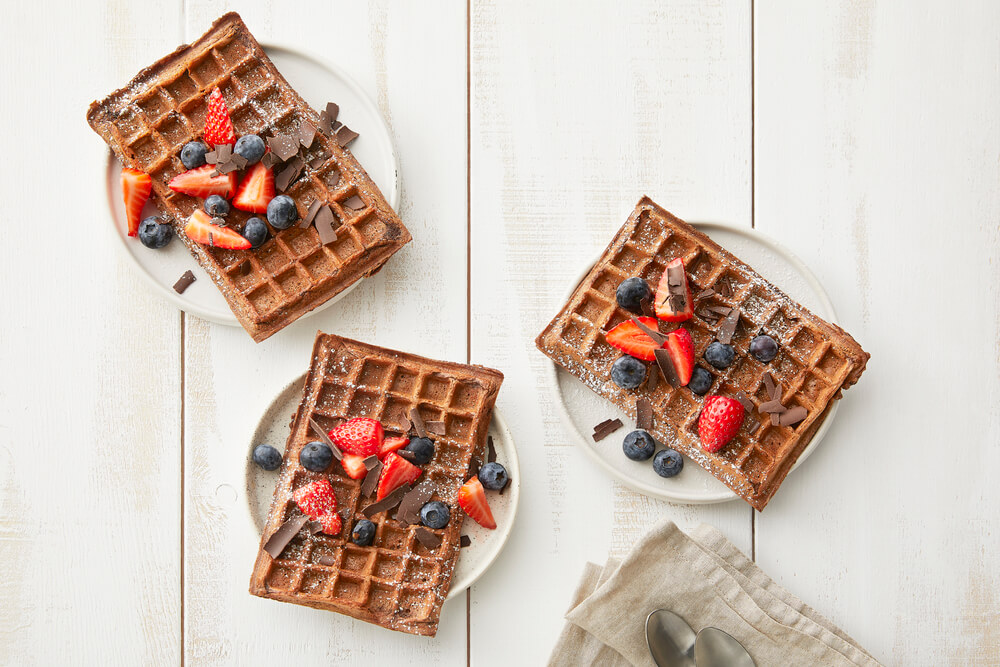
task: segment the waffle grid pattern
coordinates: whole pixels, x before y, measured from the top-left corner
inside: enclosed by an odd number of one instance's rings
[[[646,394],[653,404],[653,434],[663,443],[677,449],[706,468],[758,509],[762,510],[823,419],[830,404],[859,377],[868,358],[855,341],[838,328],[813,315],[695,229],[644,199],[587,277],[578,286],[566,306],[538,338],[538,347],[597,392],[634,416],[635,398]],[[693,295],[711,287],[715,294],[694,301],[694,318],[682,324],[693,335],[696,363],[714,375],[710,394],[734,396],[742,390],[754,404],[735,439],[713,455],[701,449],[696,427],[704,399],[684,387],[675,389],[662,380],[651,393],[645,385],[634,391],[620,389],[610,379],[611,364],[622,354],[605,341],[603,333],[633,315],[616,304],[615,291],[624,279],[640,275],[655,288],[668,262],[677,257],[683,257]],[[740,317],[731,343],[736,351],[736,361],[725,370],[718,370],[703,360],[704,351],[715,338],[720,327],[707,309],[713,306],[739,308]],[[786,409],[799,405],[808,411],[806,419],[793,426],[775,425],[756,409],[771,398],[762,377],[769,371],[781,390],[781,400]],[[777,357],[765,365],[748,355],[749,341],[760,332],[770,334],[780,345]],[[664,332],[674,327],[661,322]]]
[[[458,554],[463,514],[457,505],[458,488],[465,482],[473,456],[483,450],[491,413],[502,376],[495,371],[430,361],[323,334],[319,335],[303,399],[288,442],[281,476],[265,532],[267,537],[285,521],[301,514],[291,498],[294,490],[317,479],[329,478],[345,521],[340,536],[300,532],[276,560],[261,551],[250,588],[254,594],[335,610],[397,630],[418,634],[434,634]],[[362,481],[349,479],[336,462],[329,474],[312,473],[298,465],[298,451],[316,437],[309,428],[309,416],[327,430],[350,417],[365,416],[380,420],[389,434],[403,433],[408,427],[407,414],[416,405],[425,420],[443,420],[447,433],[435,437],[435,454],[416,483],[431,479],[434,489],[433,498],[451,506],[451,521],[444,529],[431,531],[443,540],[438,548],[429,549],[416,539],[414,527],[389,517],[395,510],[375,514],[376,536],[372,547],[359,547],[349,542],[350,532],[362,509],[376,500],[361,494]]]
[[[222,17],[200,41],[141,73],[131,86],[114,94],[91,110],[91,123],[115,151],[124,164],[149,172],[161,209],[172,217],[181,238],[220,288],[234,312],[255,339],[260,341],[363,277],[376,271],[397,249],[409,241],[409,235],[374,184],[350,154],[319,130],[310,147],[299,152],[307,167],[285,193],[294,198],[302,220],[315,200],[328,203],[336,219],[337,240],[324,247],[315,228],[270,229],[270,238],[257,250],[228,250],[194,243],[183,235],[183,225],[201,200],[168,189],[169,180],[186,170],[179,158],[180,148],[189,141],[201,139],[209,92],[219,86],[225,99],[237,134],[297,134],[303,120],[318,126],[318,117],[285,82],[237,15]],[[251,214],[233,208],[225,223],[238,231]],[[356,195],[365,205],[356,211],[343,203]]]

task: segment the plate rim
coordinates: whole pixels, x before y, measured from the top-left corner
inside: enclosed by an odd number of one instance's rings
[[[696,505],[716,504],[740,499],[729,487],[717,493],[697,493],[671,492],[626,476],[611,465],[590,445],[585,434],[581,432],[569,413],[559,384],[558,373],[560,367],[547,355],[545,367],[560,418],[578,447],[582,448],[590,458],[620,483],[646,496],[679,504]],[[731,223],[701,221],[688,223],[705,234],[712,229],[743,235],[768,247],[792,265],[803,278],[819,299],[821,305],[827,312],[821,316],[831,323],[838,324],[838,316],[828,293],[808,266],[785,245],[753,227],[747,227]],[[801,454],[789,472],[794,471],[807,459],[826,436],[839,409],[839,401],[834,401],[829,413],[806,448]],[[565,293],[562,303],[566,303],[577,287],[601,257],[603,250],[573,278],[570,289]]]

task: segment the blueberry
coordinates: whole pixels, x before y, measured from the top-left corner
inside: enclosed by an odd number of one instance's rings
[[[180,154],[180,160],[186,169],[193,169],[205,165],[206,161],[207,146],[201,142],[193,141],[184,145]]]
[[[623,442],[623,450],[626,456],[630,459],[638,461],[648,460],[653,454],[655,449],[656,443],[652,436],[644,430],[635,430],[626,435]]]
[[[210,215],[214,217],[224,217],[228,215],[230,208],[229,203],[221,196],[214,194],[208,197],[204,203],[204,210]]]
[[[308,470],[315,472],[321,472],[327,469],[333,461],[333,453],[329,446],[321,442],[315,441],[306,444],[300,452],[299,457],[300,464]]]
[[[360,519],[354,526],[351,533],[351,539],[353,543],[359,546],[368,546],[372,544],[374,540],[376,529],[375,523],[367,519]]]
[[[714,341],[709,345],[704,354],[704,358],[713,366],[718,369],[725,369],[733,363],[735,356],[735,350],[731,345],[727,345],[717,341]]]
[[[677,475],[683,469],[683,458],[677,451],[668,448],[657,452],[653,460],[652,466],[655,472],[662,477],[667,478]]]
[[[760,362],[767,363],[774,359],[778,350],[777,344],[771,336],[764,334],[755,337],[751,342],[749,348],[750,354]]]
[[[444,528],[449,523],[450,517],[450,511],[447,505],[439,501],[432,501],[423,505],[420,511],[421,522],[429,528],[436,529]]]
[[[260,467],[265,470],[270,471],[276,470],[281,464],[282,457],[279,451],[275,448],[267,444],[259,444],[253,451],[253,461]]]
[[[250,217],[243,226],[242,234],[251,244],[252,248],[257,248],[264,243],[268,236],[268,229],[264,221],[257,217]]]
[[[508,474],[504,466],[496,462],[486,462],[480,469],[478,473],[478,478],[485,488],[493,490],[501,490],[508,482]]]
[[[237,140],[233,149],[235,153],[245,158],[249,164],[253,164],[259,161],[265,153],[265,144],[262,138],[256,135],[251,134],[242,136]]]
[[[620,387],[626,389],[633,389],[639,386],[644,381],[646,374],[646,366],[638,359],[632,356],[624,355],[616,360],[613,365],[611,371],[611,380]]]
[[[171,225],[167,223],[161,222],[159,218],[155,216],[150,216],[143,220],[140,224],[138,231],[138,236],[143,245],[152,249],[157,249],[165,247],[173,239],[173,229]]]
[[[270,224],[277,229],[281,230],[286,229],[292,225],[298,218],[298,213],[294,202],[292,198],[286,195],[278,195],[271,200],[267,207],[267,219]]]
[[[647,282],[644,279],[637,277],[627,279],[620,284],[616,292],[616,298],[618,305],[627,310],[640,314],[642,313],[642,308],[641,304],[644,299],[653,299],[653,293]]]
[[[712,373],[699,366],[694,368],[691,378],[687,386],[693,392],[699,395],[703,395],[707,393],[711,387],[713,380]]]
[[[405,449],[413,454],[413,462],[419,465],[427,464],[434,455],[435,449],[433,442],[430,439],[422,437],[416,437],[411,439]]]

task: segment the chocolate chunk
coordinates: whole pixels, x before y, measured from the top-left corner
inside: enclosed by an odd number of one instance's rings
[[[322,245],[327,245],[337,240],[338,236],[333,226],[334,218],[332,211],[328,205],[322,204],[315,217],[313,223],[318,233]]]
[[[332,441],[325,430],[311,417],[310,417],[309,421],[312,428],[315,433],[320,436],[321,440],[330,447],[335,458],[339,461],[343,459],[343,454],[339,447]]]
[[[636,326],[650,337],[658,345],[662,345],[667,337],[658,331],[647,326],[634,316],[633,316],[629,318]]]
[[[326,111],[321,111],[319,117],[318,129],[328,136],[332,136],[332,120]]]
[[[367,469],[367,472],[361,488],[362,497],[367,497],[372,495],[376,488],[382,469],[382,463],[378,461],[376,456],[376,462],[372,467]]]
[[[361,210],[365,208],[365,203],[358,195],[354,195],[343,202],[342,206],[355,211]]]
[[[419,407],[413,406],[410,411],[409,416],[418,436],[423,438],[427,438],[427,432],[424,421],[419,411]]]
[[[281,161],[274,152],[268,152],[260,159],[263,166],[269,169],[272,169],[281,162]]]
[[[298,153],[298,139],[287,135],[276,135],[268,138],[267,143],[273,153],[278,157],[282,163]]]
[[[720,342],[727,345],[730,344],[739,320],[740,310],[737,307],[728,314],[721,324],[717,337]]]
[[[179,294],[183,294],[186,289],[197,280],[192,271],[188,270],[176,281],[172,288]]]
[[[421,526],[416,529],[414,534],[418,541],[424,546],[429,549],[435,549],[439,547],[442,541],[440,537],[423,526]]]
[[[344,125],[339,128],[336,132],[336,140],[341,147],[346,147],[360,135]]]
[[[362,509],[362,513],[369,519],[380,512],[389,510],[398,505],[410,488],[408,484],[398,488],[382,499]]]
[[[781,415],[779,421],[782,426],[790,426],[799,423],[807,417],[808,412],[803,406],[796,406],[789,409]]]
[[[644,397],[641,397],[636,400],[636,428],[648,431],[652,428],[652,415],[653,406],[649,399]]]
[[[460,547],[463,548],[471,546],[471,538],[467,535],[460,535]]]
[[[304,120],[300,123],[299,130],[299,141],[304,147],[308,148],[312,145],[316,132],[316,128],[308,120]]]
[[[430,499],[433,494],[434,490],[433,484],[429,480],[425,480],[409,491],[403,498],[396,513],[395,518],[409,525],[420,523],[420,518],[419,513],[424,504]]]
[[[446,434],[445,422],[436,420],[425,421],[425,427],[428,432],[433,434],[442,436]]]
[[[594,427],[594,431],[593,438],[595,442],[598,442],[617,430],[623,425],[620,419],[615,418],[606,420]]]
[[[323,555],[318,558],[317,561],[320,565],[327,566],[338,566],[338,561],[336,557],[327,555]]]
[[[487,440],[487,462],[495,462],[497,457],[496,451],[493,439],[491,435],[488,435]]]
[[[294,157],[275,177],[275,187],[280,191],[286,191],[292,182],[296,180],[304,169],[304,164],[298,157]]]
[[[646,384],[647,391],[651,392],[656,389],[660,375],[659,369],[658,365],[654,365],[649,368]]]
[[[753,404],[751,400],[744,391],[741,390],[736,393],[735,397],[743,406],[746,411],[752,412],[753,408]]]
[[[325,108],[325,112],[331,123],[336,122],[339,114],[339,105],[332,102],[328,102]]]
[[[264,545],[263,549],[274,559],[277,559],[291,541],[309,520],[309,516],[301,515],[285,521],[270,537]]]
[[[674,388],[679,388],[681,385],[680,379],[672,360],[667,350],[662,348],[654,350],[654,355],[661,374],[666,381]]]

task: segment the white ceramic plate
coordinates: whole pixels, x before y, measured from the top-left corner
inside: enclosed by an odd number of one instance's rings
[[[487,498],[498,527],[492,531],[483,528],[470,519],[464,520],[462,533],[471,537],[471,546],[461,549],[448,596],[449,599],[459,594],[474,583],[497,558],[507,541],[516,518],[520,487],[519,463],[510,432],[498,409],[494,408],[489,433],[493,438],[498,461],[507,469],[510,479],[508,487],[503,494],[487,490]],[[279,471],[267,472],[252,462],[252,450],[259,443],[271,444],[282,452],[289,434],[290,424],[300,401],[305,378],[304,373],[285,386],[265,410],[247,445],[246,472],[246,487],[247,509],[257,535],[263,532]]]
[[[361,135],[351,145],[350,149],[385,195],[388,203],[398,210],[400,195],[397,158],[391,135],[378,109],[354,80],[340,68],[323,62],[301,51],[273,46],[265,46],[265,50],[292,87],[313,107],[321,109],[331,100],[340,105],[340,118]],[[238,322],[216,286],[183,245],[175,240],[166,248],[157,251],[146,248],[137,239],[128,237],[120,184],[121,165],[109,150],[106,166],[108,200],[116,243],[124,252],[136,270],[156,292],[186,312],[217,323],[238,327]],[[186,270],[191,270],[198,280],[181,295],[175,292],[171,287]],[[356,282],[311,312],[316,313],[332,305],[356,287]],[[143,217],[158,213],[152,200],[144,209]]]
[[[610,402],[593,392],[574,376],[551,362],[547,367],[551,370],[561,415],[582,448],[601,466],[622,483],[646,495],[678,503],[699,504],[723,502],[738,498],[731,490],[687,457],[682,472],[673,478],[663,479],[653,471],[650,461],[633,461],[624,456],[621,447],[622,438],[634,427],[634,421]],[[822,318],[835,323],[837,319],[830,299],[817,279],[801,260],[779,243],[752,229],[716,223],[694,223],[694,226],[751,266],[780,289]],[[830,428],[838,408],[836,401],[829,414],[792,469],[801,464],[819,444]],[[604,419],[616,417],[623,421],[623,428],[599,442],[594,442],[591,435],[595,424]],[[564,303],[592,266],[592,262],[573,282],[573,287],[563,298]]]

